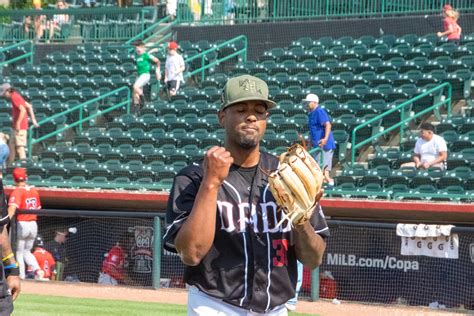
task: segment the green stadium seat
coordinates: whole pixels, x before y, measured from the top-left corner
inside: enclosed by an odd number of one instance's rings
[[[367,171],[367,175],[372,176],[377,176],[383,178],[387,178],[391,176],[392,172],[392,170],[389,165],[378,165],[380,166],[376,166],[374,169],[370,169]]]
[[[457,133],[455,137],[453,134],[453,139],[448,141],[447,139],[445,140],[449,143],[448,147],[450,152],[458,152],[466,149],[470,149],[474,148],[474,143],[470,140],[458,140],[459,135]],[[443,135],[448,134],[446,133],[452,134],[456,133],[453,131],[448,131],[444,133],[443,134]]]
[[[409,187],[403,184],[394,184],[388,187],[385,187],[385,189],[384,191],[388,193],[392,196],[397,193],[408,193],[409,191]]]

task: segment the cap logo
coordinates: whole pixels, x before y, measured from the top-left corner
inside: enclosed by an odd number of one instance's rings
[[[262,90],[257,88],[257,86],[256,81],[248,79],[244,79],[239,81],[239,87],[244,91],[249,91],[254,94],[257,93],[261,95],[262,95]]]

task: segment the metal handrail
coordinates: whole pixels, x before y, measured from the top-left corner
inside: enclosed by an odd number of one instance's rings
[[[463,200],[474,201],[474,195],[470,194],[453,194],[445,193],[447,194],[433,193],[423,193],[419,192],[415,193],[406,192],[408,193],[398,192],[393,194],[393,199],[395,200],[403,198],[411,198],[409,197],[416,198],[447,198],[452,199]]]
[[[157,36],[164,32],[164,30],[166,30],[172,26],[169,26],[176,22],[177,21],[174,21],[170,23],[168,22],[171,20],[171,16],[167,16],[162,19],[156,22],[141,32],[136,35],[125,42],[125,45],[132,45],[133,42],[139,39],[142,39],[145,43],[149,41],[149,39]],[[168,25],[154,33],[149,37],[144,39],[144,35],[149,32],[152,32],[155,28],[161,24],[165,24],[163,23],[169,23]]]
[[[161,48],[162,55],[166,55],[165,54],[166,47],[162,45],[165,41],[169,40],[172,36],[171,32],[164,34],[167,32],[174,26],[179,22],[177,20],[171,21],[171,16],[167,16],[153,24],[138,34],[126,41],[121,47],[128,48],[128,52],[132,52],[134,48],[133,46],[133,42],[140,39],[145,43],[149,43],[153,39],[159,36],[162,36],[151,45],[147,45],[147,49],[157,48]],[[167,24],[155,32],[154,30],[160,25],[166,23]],[[152,33],[149,37],[144,37],[146,33]]]
[[[423,0],[407,0],[403,1],[391,0],[368,0],[362,1],[342,0],[338,1],[328,0],[311,0],[299,1],[277,0],[268,0],[261,6],[255,1],[224,1],[224,4],[212,6],[212,12],[203,12],[205,5],[204,0],[200,0],[201,6],[201,12],[195,12],[191,4],[183,3],[177,7],[177,19],[182,23],[228,24],[232,22],[242,23],[263,22],[272,22],[286,20],[328,19],[347,18],[356,18],[385,17],[401,15],[428,14],[437,14],[441,13],[442,2]],[[450,3],[453,7],[462,12],[474,12],[474,7],[470,1],[458,0],[451,0]]]
[[[13,17],[30,16],[43,15],[48,16],[52,16],[57,14],[78,15],[91,15],[91,16],[107,14],[128,14],[143,13],[149,9],[143,8],[123,8],[113,7],[103,8],[97,7],[99,8],[83,8],[79,9],[75,8],[61,9],[41,9],[43,10],[30,9],[16,10],[18,9],[10,10],[0,10],[0,16],[9,16]]]
[[[28,44],[30,45],[30,52],[21,55],[0,63],[0,67],[4,66],[22,59],[29,58],[29,63],[31,64],[33,63],[34,53],[34,46],[31,40],[24,40],[24,41],[0,48],[0,53],[7,51],[14,48],[22,46]]]
[[[71,124],[65,126],[39,138],[33,140],[33,130],[34,126],[30,126],[28,136],[28,157],[31,158],[32,154],[32,146],[49,138],[57,135],[68,129],[78,126],[82,133],[83,123],[91,120],[99,116],[126,105],[128,114],[130,111],[131,89],[127,86],[122,87],[114,90],[90,100],[89,100],[55,115],[42,120],[37,124],[40,126],[53,121],[60,117],[62,117],[74,111],[79,110],[79,120]],[[119,94],[125,91],[127,92],[127,98],[119,103],[97,112],[84,118],[83,115],[83,110],[85,106],[96,102],[113,95]]]
[[[56,15],[66,15],[70,17],[69,22],[64,24],[69,29],[73,29],[77,26],[81,26],[79,30],[84,41],[107,40],[112,40],[125,39],[123,32],[113,33],[102,27],[104,24],[100,22],[105,18],[106,21],[110,19],[115,20],[120,17],[119,22],[122,23],[121,19],[128,22],[129,16],[132,21],[136,19],[136,23],[131,31],[133,34],[145,30],[145,14],[152,9],[144,7],[138,8],[122,8],[110,7],[106,8],[96,7],[98,8],[82,9],[75,8],[61,9],[48,9],[37,10],[33,9],[21,10],[0,10],[0,17],[6,17],[12,20],[20,20],[24,17],[31,16],[29,17],[42,15],[48,19],[52,19]],[[18,34],[12,36],[9,32],[4,34],[2,41],[17,41]],[[86,23],[87,27],[83,28],[81,23]],[[28,31],[25,36],[30,36]],[[45,35],[41,38],[46,40]],[[69,35],[61,39],[66,39]]]
[[[248,41],[246,35],[240,35],[216,46],[210,48],[185,60],[185,63],[188,63],[201,57],[201,67],[195,70],[186,73],[184,77],[187,78],[197,73],[201,72],[201,79],[204,80],[205,74],[205,70],[215,65],[217,65],[232,58],[236,56],[242,55],[242,61],[246,63],[247,59]],[[235,52],[229,55],[216,60],[208,64],[205,64],[205,57],[208,53],[213,52],[221,48],[229,45],[236,42],[241,40],[245,41],[244,42],[244,46],[242,49]]]
[[[452,87],[450,83],[446,82],[426,91],[419,95],[402,103],[399,105],[355,127],[352,132],[351,160],[352,166],[355,162],[355,154],[357,149],[379,137],[388,133],[400,127],[400,137],[402,137],[403,131],[407,123],[423,115],[436,109],[445,104],[447,104],[448,117],[451,116]],[[400,110],[400,122],[399,122],[356,144],[356,135],[357,131],[381,119],[399,110]],[[405,107],[437,91],[442,91],[447,87],[448,89],[448,96],[443,100],[407,118],[405,118]]]

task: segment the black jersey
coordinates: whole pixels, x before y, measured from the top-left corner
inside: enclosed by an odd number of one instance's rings
[[[252,183],[247,182],[249,169],[242,172],[235,164],[230,168],[229,175],[219,189],[217,200],[215,238],[211,248],[198,266],[187,266],[185,272],[185,281],[211,296],[222,300],[233,305],[260,313],[268,311],[287,302],[290,298],[294,297],[297,280],[297,263],[293,236],[290,223],[287,219],[282,225],[278,226],[282,216],[269,189],[268,177],[262,170],[275,170],[279,162],[275,156],[261,152],[258,168],[253,169],[255,173]],[[195,198],[203,177],[202,160],[183,169],[175,178],[168,202],[166,221],[168,225],[164,237],[164,247],[168,250],[176,252],[174,242],[177,233],[191,212]],[[318,205],[310,221],[316,232],[324,238],[330,235],[322,210]]]

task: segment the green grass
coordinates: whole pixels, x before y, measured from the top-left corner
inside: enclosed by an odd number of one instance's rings
[[[95,315],[115,316],[122,315],[132,316],[139,315],[153,316],[164,315],[186,315],[186,306],[182,305],[161,304],[157,303],[108,300],[63,297],[20,294],[14,306],[14,316],[32,315],[37,316],[61,316],[86,315],[90,316]]]
[[[162,304],[157,303],[124,301],[91,299],[62,297],[58,296],[48,296],[25,294],[21,294],[15,303],[13,316],[61,316],[65,315],[69,316],[82,315],[93,316],[93,315],[116,316],[122,315],[130,316],[141,315],[148,316],[169,315],[178,316],[187,314],[186,306],[182,305]],[[303,316],[308,314],[294,313],[288,313],[292,316]]]

